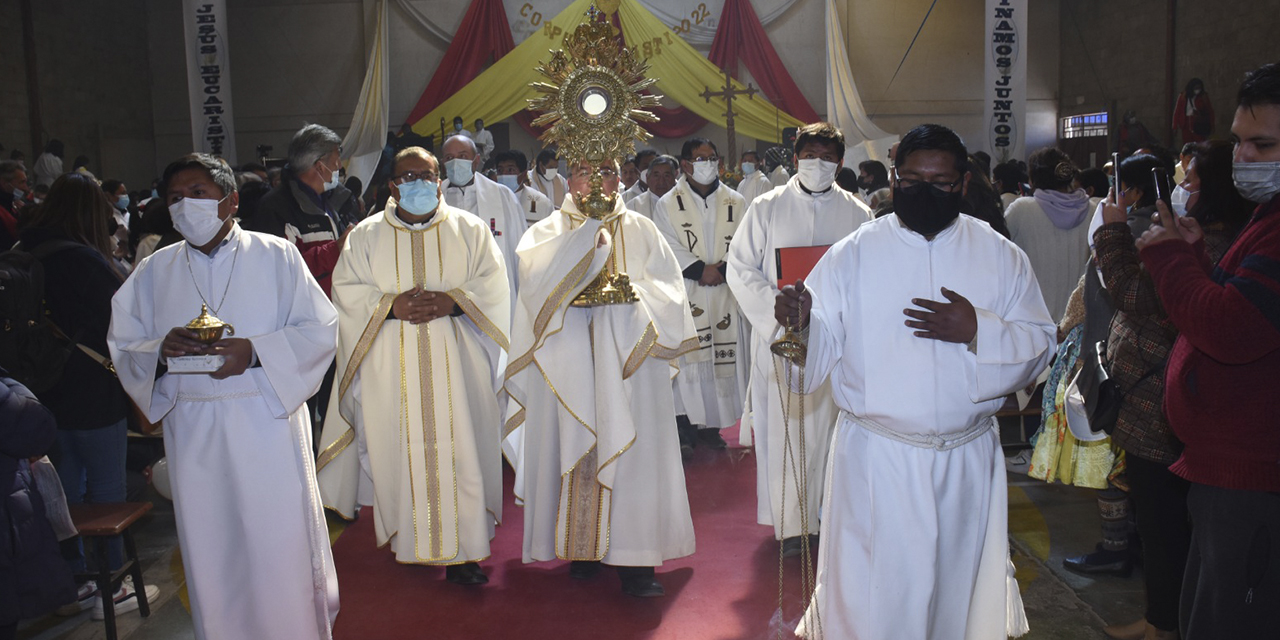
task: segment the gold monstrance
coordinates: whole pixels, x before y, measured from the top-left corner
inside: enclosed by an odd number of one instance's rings
[[[543,113],[532,124],[549,127],[540,138],[543,143],[558,145],[558,156],[575,165],[585,162],[594,169],[589,181],[590,193],[572,196],[581,214],[611,223],[618,193],[604,194],[600,165],[617,161],[634,150],[636,141],[646,141],[651,137],[636,121],[657,122],[657,116],[645,109],[659,105],[660,96],[642,93],[657,81],[644,76],[649,67],[618,41],[618,36],[605,14],[592,6],[587,13],[587,19],[565,38],[563,49],[552,51],[550,60],[536,68],[550,82],[534,82],[530,86],[543,95],[529,101],[530,108]],[[575,306],[595,306],[630,303],[638,300],[626,274],[618,270],[616,255],[612,252],[605,268],[571,303]]]

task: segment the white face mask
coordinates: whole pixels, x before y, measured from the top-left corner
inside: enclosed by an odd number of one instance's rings
[[[837,164],[816,158],[799,159],[797,173],[802,185],[809,191],[820,192],[830,188],[834,181],[836,172]]]
[[[337,187],[339,183],[339,170],[333,170],[330,175],[330,179],[323,183],[323,191],[328,191]],[[319,162],[321,168],[326,170],[329,168],[323,164],[325,163]]]
[[[219,216],[219,206],[223,200],[183,198],[168,206],[175,229],[193,246],[198,247],[204,246],[214,239],[225,223]]]
[[[1233,179],[1238,192],[1247,200],[1261,204],[1268,203],[1280,190],[1280,162],[1234,162],[1233,167]]]
[[[461,186],[471,183],[474,177],[473,160],[462,158],[454,158],[446,163],[445,167],[448,178],[451,184]]]
[[[541,173],[542,179],[548,182],[552,182],[558,174],[558,169],[549,167],[543,169]]]
[[[741,163],[742,172],[744,176],[750,175],[756,171],[756,163],[748,162]]]
[[[717,163],[708,159],[703,161],[697,161],[692,163],[693,167],[692,178],[694,182],[703,185],[710,185],[718,178]]]
[[[1192,192],[1186,189],[1180,184],[1175,186],[1170,196],[1170,204],[1174,212],[1181,217],[1187,215],[1187,208],[1189,199],[1193,194],[1198,192]]]
[[[508,188],[513,192],[517,191],[520,187],[518,180],[518,176],[514,175],[497,175],[498,182]]]

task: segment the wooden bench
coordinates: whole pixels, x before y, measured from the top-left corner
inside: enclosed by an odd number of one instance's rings
[[[102,599],[107,640],[117,640],[113,596],[127,575],[132,577],[141,617],[149,617],[150,609],[146,596],[141,567],[130,528],[136,521],[151,510],[153,506],[150,502],[132,503],[72,504],[68,506],[72,520],[82,538],[94,538],[97,571],[75,575],[76,581],[95,580]],[[126,558],[121,567],[113,572],[109,567],[108,554],[108,540],[116,536],[122,536]]]

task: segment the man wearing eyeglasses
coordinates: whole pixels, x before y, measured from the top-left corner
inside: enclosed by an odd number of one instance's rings
[[[815,597],[797,633],[803,637],[878,638],[1003,638],[1009,613],[1022,610],[1007,544],[1007,488],[997,430],[992,419],[1007,394],[1032,382],[1053,356],[1056,330],[1026,255],[982,221],[958,214],[969,177],[965,145],[953,131],[937,125],[921,125],[905,135],[898,147],[893,181],[895,212],[865,224],[829,249],[807,278],[785,286],[776,298],[775,320],[798,327],[807,343],[804,390],[829,381],[840,416],[832,439]],[[793,385],[802,371],[791,364]]]
[[[333,300],[339,312],[338,380],[322,438],[317,475],[325,505],[352,519],[360,506],[372,505],[378,546],[389,544],[399,563],[445,566],[447,581],[472,586],[488,582],[478,563],[489,556],[495,524],[501,516],[499,368],[508,345],[510,290],[503,256],[489,227],[471,214],[441,202],[440,170],[434,156],[420,147],[409,147],[396,154],[389,186],[392,193],[385,210],[366,219],[351,232],[333,275]]]
[[[685,286],[699,339],[699,349],[683,358],[674,384],[678,430],[684,455],[688,457],[699,442],[713,449],[725,449],[726,445],[718,430],[734,425],[741,416],[743,407],[739,371],[738,345],[740,316],[733,294],[725,284],[726,265],[724,259],[731,241],[746,212],[747,204],[742,196],[718,179],[723,165],[714,143],[704,138],[691,138],[683,144],[680,160],[682,172],[675,185],[654,207],[653,220],[672,249],[683,272]]]
[[[662,596],[665,588],[656,580],[654,566],[694,553],[695,542],[677,439],[670,428],[675,416],[671,386],[672,367],[682,354],[695,348],[694,330],[675,257],[651,221],[623,206],[615,161],[599,166],[605,196],[615,198],[613,210],[600,219],[585,216],[578,208],[590,191],[592,164],[574,161],[564,208],[532,226],[520,244],[520,283],[506,388],[521,409],[507,427],[524,429],[524,561],[571,560],[570,577],[591,580],[605,564],[617,567],[624,593],[636,597]],[[605,268],[628,275],[638,302],[588,307],[569,304]]]

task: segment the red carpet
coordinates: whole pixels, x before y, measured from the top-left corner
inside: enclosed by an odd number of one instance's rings
[[[511,493],[512,473],[507,469],[504,519],[492,544],[492,557],[481,564],[491,580],[481,587],[465,587],[444,582],[444,568],[396,564],[389,549],[377,550],[371,516],[355,521],[333,546],[342,601],[334,635],[338,640],[453,639],[529,640],[595,638],[624,639],[773,640],[769,622],[776,609],[778,548],[768,527],[756,525],[755,459],[750,450],[711,451],[702,446],[684,467],[698,546],[695,555],[666,563],[656,571],[668,594],[663,598],[639,599],[622,594],[616,573],[608,567],[591,581],[569,579],[567,562],[548,562],[525,565],[521,562],[522,510],[514,505]],[[799,618],[799,559],[787,558],[787,620]],[[727,441],[737,442],[737,428],[723,431]]]

